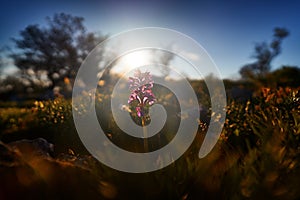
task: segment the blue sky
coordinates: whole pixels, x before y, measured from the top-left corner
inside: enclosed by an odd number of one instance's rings
[[[44,24],[46,16],[51,16],[55,13],[62,12],[84,17],[87,28],[91,31],[98,31],[104,34],[115,34],[129,29],[141,27],[152,26],[162,27],[174,29],[187,35],[193,38],[205,48],[218,66],[223,77],[228,78],[238,77],[238,71],[241,66],[252,61],[251,56],[255,42],[270,41],[272,37],[272,31],[274,27],[285,27],[290,31],[291,35],[285,39],[282,46],[283,50],[282,54],[276,58],[273,64],[273,70],[285,64],[300,66],[300,2],[287,0],[285,1],[232,0],[224,1],[210,0],[202,1],[163,1],[155,0],[141,1],[135,0],[131,1],[127,0],[120,1],[72,0],[63,1],[54,0],[50,1],[36,0],[19,1],[15,0],[1,1],[0,14],[0,24],[1,28],[0,37],[0,46],[12,44],[9,38],[17,36],[19,31],[23,29],[30,24]]]

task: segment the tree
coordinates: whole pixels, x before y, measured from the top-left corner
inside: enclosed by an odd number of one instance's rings
[[[282,66],[282,67],[272,72],[269,76],[270,80],[272,80],[273,84],[271,84],[275,87],[291,87],[295,88],[300,87],[300,78],[299,80],[300,74],[300,68],[295,66]]]
[[[269,44],[265,42],[259,43],[255,45],[254,53],[253,56],[256,60],[255,62],[248,64],[244,65],[240,70],[240,73],[243,79],[257,80],[261,80],[264,79],[271,69],[271,64],[275,57],[279,55],[281,52],[281,46],[282,40],[288,36],[289,34],[288,30],[284,28],[275,28],[274,30],[273,39],[271,43]]]
[[[23,77],[27,77],[33,85],[35,77],[33,77],[38,71],[42,71],[46,72],[47,76],[51,83],[48,87],[52,89],[56,86],[60,85],[64,82],[75,79],[76,73],[82,62],[91,50],[100,42],[104,40],[107,36],[99,36],[94,33],[87,32],[83,23],[84,19],[83,18],[63,13],[55,14],[52,18],[48,17],[46,19],[46,26],[42,27],[36,24],[27,26],[24,30],[20,31],[20,38],[13,38],[17,51],[11,54],[15,64],[23,73]]]

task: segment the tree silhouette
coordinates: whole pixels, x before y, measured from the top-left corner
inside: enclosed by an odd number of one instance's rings
[[[90,51],[100,42],[104,40],[107,36],[99,36],[94,33],[87,32],[83,23],[84,19],[83,18],[63,13],[55,14],[52,18],[48,17],[46,19],[47,22],[45,27],[42,27],[36,24],[27,26],[24,30],[20,31],[20,38],[13,38],[16,48],[16,52],[11,54],[15,64],[22,72],[24,77],[28,77],[33,83],[32,79],[33,72],[41,71],[46,71],[48,79],[51,81],[49,88],[53,89],[56,86],[67,80],[73,80],[80,65]]]
[[[296,66],[282,66],[282,67],[270,73],[269,78],[272,82],[272,85],[275,87],[291,87],[295,88],[300,87],[300,78],[299,80],[300,74],[300,68]]]
[[[247,64],[242,67],[239,71],[243,79],[260,80],[264,79],[271,69],[271,64],[275,57],[279,55],[281,52],[281,46],[282,40],[288,36],[289,34],[288,30],[284,28],[275,28],[274,30],[273,39],[271,43],[269,44],[265,42],[259,43],[255,45],[255,47],[253,57],[256,61],[253,63]]]

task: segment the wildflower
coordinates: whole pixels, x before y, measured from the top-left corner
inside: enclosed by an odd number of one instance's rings
[[[142,73],[140,70],[136,70],[135,74],[134,72],[134,77],[129,77],[129,88],[131,92],[131,93],[129,97],[128,104],[130,105],[131,115],[133,118],[132,113],[137,114],[138,118],[134,118],[138,121],[140,121],[143,128],[144,144],[144,148],[145,152],[148,152],[147,131],[146,124],[146,120],[151,118],[148,117],[149,107],[155,103],[156,99],[152,91],[153,85],[153,81],[150,72],[146,72]]]
[[[149,107],[155,103],[156,99],[152,91],[153,85],[153,81],[150,72],[146,72],[142,73],[140,70],[136,70],[135,74],[134,72],[134,77],[129,77],[129,88],[131,91],[130,97],[129,98],[128,103],[130,106],[135,108],[136,113],[139,117],[143,117],[147,115]]]

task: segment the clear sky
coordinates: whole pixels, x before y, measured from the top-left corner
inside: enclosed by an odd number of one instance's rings
[[[285,27],[291,32],[290,36],[284,40],[282,55],[278,56],[273,64],[273,69],[285,65],[293,65],[300,66],[300,2],[287,0],[283,1],[241,0],[216,1],[218,0],[192,1],[151,0],[145,1],[131,0],[114,1],[90,0],[68,0],[64,1],[54,0],[42,1],[44,0],[29,0],[23,1],[15,0],[1,1],[0,14],[0,46],[12,44],[9,38],[16,37],[20,31],[30,24],[44,24],[46,16],[51,16],[55,13],[62,12],[84,17],[86,25],[89,31],[98,31],[104,34],[115,34],[129,29],[150,26],[164,27],[174,29],[187,35],[193,38],[205,48],[211,56],[219,68],[221,73],[224,78],[233,78],[238,76],[238,71],[241,66],[252,61],[251,56],[255,42],[270,41],[272,37],[272,31],[274,27]]]

